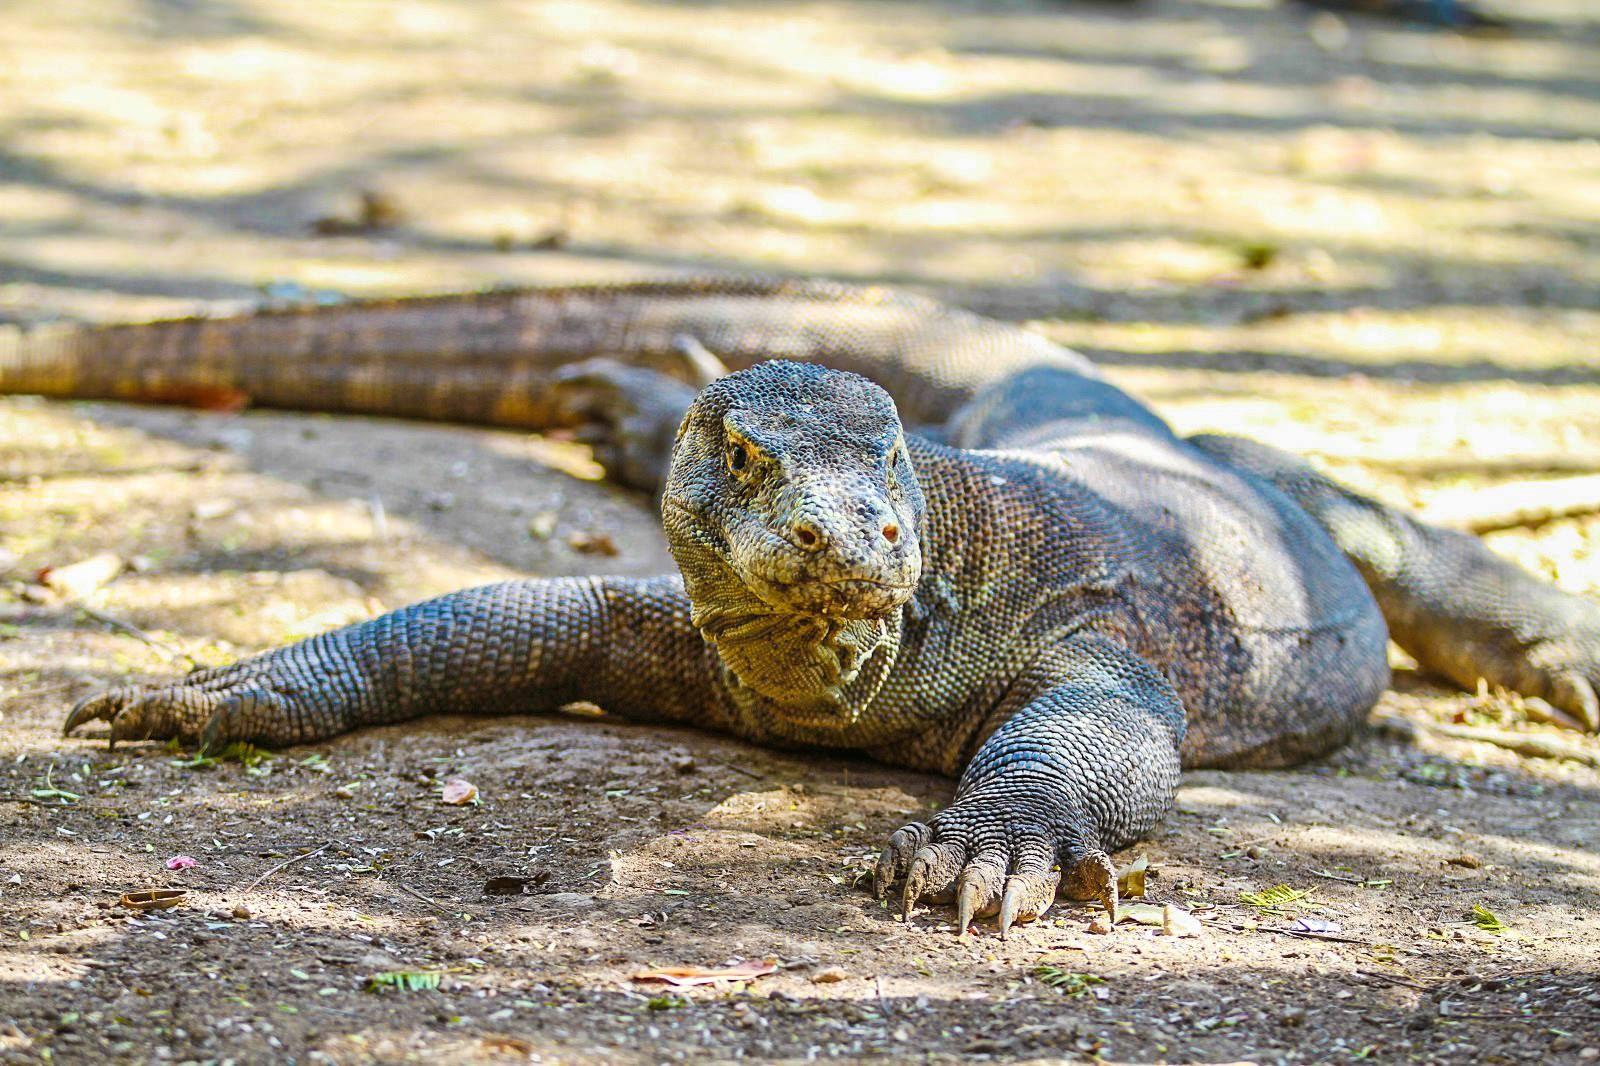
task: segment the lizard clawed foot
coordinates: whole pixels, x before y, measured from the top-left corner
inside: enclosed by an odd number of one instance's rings
[[[181,684],[166,686],[122,686],[85,698],[73,708],[63,726],[63,735],[69,735],[92,721],[104,721],[110,724],[109,742],[113,748],[118,741],[160,740],[176,738],[190,740],[196,739],[212,720],[220,705],[218,698],[201,687]]]
[[[932,824],[912,823],[893,833],[879,858],[873,877],[874,894],[883,899],[894,884],[904,880],[900,896],[901,917],[908,919],[919,902],[956,904],[959,936],[966,936],[973,919],[997,916],[1001,937],[1006,937],[1015,924],[1036,920],[1052,906],[1063,875],[1055,863],[1068,842],[1045,821],[1026,817],[1024,812],[977,802],[958,803],[933,818]],[[1111,861],[1100,851],[1071,868],[1085,871],[1079,882],[1099,888],[1097,855],[1107,870]],[[1115,906],[1115,871],[1111,875],[1111,906]]]
[[[1600,608],[1591,602],[1573,597],[1556,603],[1569,617],[1562,616],[1548,606],[1553,597],[1547,593],[1532,601],[1547,607],[1534,623],[1525,623],[1541,634],[1536,638],[1505,641],[1471,664],[1475,671],[1491,683],[1519,692],[1531,702],[1538,699],[1546,706],[1543,717],[1589,733],[1600,732]]]
[[[564,366],[554,373],[551,387],[560,422],[576,428],[578,439],[592,446],[595,456],[614,481],[654,493],[664,484],[675,433],[697,390],[666,374],[646,368],[630,366],[609,358],[595,358]]]
[[[314,702],[295,698],[292,684],[280,683],[259,668],[257,660],[246,660],[234,666],[199,671],[171,684],[120,686],[85,698],[75,705],[63,724],[63,735],[70,735],[90,722],[103,721],[110,724],[109,742],[175,739],[199,743],[202,750],[217,750],[237,741],[277,746],[331,735],[339,729],[319,728],[326,719]]]

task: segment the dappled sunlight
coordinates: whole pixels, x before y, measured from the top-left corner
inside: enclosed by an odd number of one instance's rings
[[[57,311],[101,317],[186,310],[182,297],[246,299],[266,280],[353,293],[471,288],[493,283],[620,276],[620,256],[646,267],[817,271],[954,287],[999,283],[1026,293],[1035,315],[1086,301],[1119,320],[1117,293],[1151,291],[1150,318],[1171,318],[1185,302],[1161,286],[1217,285],[1313,298],[1327,289],[1412,289],[1418,268],[1442,274],[1447,290],[1419,302],[1430,309],[1486,287],[1567,287],[1596,279],[1594,255],[1550,232],[1494,232],[1500,222],[1592,216],[1596,145],[1570,135],[1600,127],[1584,39],[1470,40],[1364,27],[1340,53],[1310,43],[1303,23],[1275,12],[1172,2],[1131,19],[1092,9],[821,9],[785,14],[763,5],[681,6],[614,3],[414,5],[384,15],[361,4],[312,13],[244,4],[205,33],[185,37],[126,3],[97,30],[64,26],[42,11],[20,22],[0,125],[28,187],[50,190],[59,232],[40,232],[33,205],[0,196],[11,274],[27,288],[0,289],[0,307],[28,317]],[[314,240],[309,227],[375,184],[396,199],[407,217],[391,239]],[[1559,361],[1581,350],[1579,324],[1551,324],[1554,341],[1504,348],[1505,359]],[[1431,78],[1404,86],[1338,72],[1362,56]],[[1278,268],[1240,271],[1228,249],[1283,247]],[[1214,232],[1187,244],[1161,239],[1199,218]],[[1431,352],[1452,343],[1392,337],[1379,348]],[[26,60],[68,39],[67,57],[48,70]],[[1365,335],[1328,338],[1332,352],[1373,350]],[[74,278],[112,292],[97,303],[75,292]],[[116,61],[74,65],[85,43]],[[512,46],[519,34],[537,42],[538,64]],[[524,252],[553,235],[560,254]],[[1348,185],[1307,188],[1307,173]],[[1494,87],[1486,71],[1523,82]],[[1556,108],[1542,92],[1570,89]],[[148,29],[134,50],[124,32]]]
[[[1189,774],[1170,817],[1115,859],[1150,861],[1147,901],[1191,910],[1203,932],[1182,938],[1130,922],[1092,934],[1093,908],[1064,901],[1002,942],[989,919],[958,942],[949,907],[922,906],[907,922],[860,883],[890,832],[949,803],[954,782],[833,755],[810,757],[611,718],[436,716],[277,753],[236,752],[214,764],[151,742],[106,749],[103,723],[64,741],[56,728],[77,696],[307,635],[443,591],[518,576],[671,571],[650,501],[605,483],[587,446],[539,435],[283,414],[181,411],[3,401],[0,405],[0,1056],[221,1058],[655,1060],[712,1057],[1265,1062],[1558,1057],[1592,990],[1600,925],[1600,776],[1591,768],[1438,737],[1364,736],[1330,759],[1286,772]],[[660,3],[653,0],[344,0],[332,4],[167,0],[13,1],[0,48],[0,318],[112,320],[240,309],[270,299],[419,293],[707,272],[784,272],[914,288],[1077,345],[1184,431],[1244,432],[1304,454],[1362,491],[1418,508],[1482,485],[1600,471],[1600,64],[1600,26],[1584,0],[1526,0],[1510,35],[1479,38],[1253,0],[1146,0],[1139,4]],[[1581,516],[1491,535],[1494,549],[1573,591],[1600,592],[1600,518]],[[671,990],[629,979],[646,966],[719,964],[776,957],[782,968],[745,986]],[[1381,712],[1476,722],[1484,704],[1403,671]],[[38,585],[39,570],[102,552],[129,564],[103,588],[64,598]],[[122,891],[186,887],[185,905],[138,919],[114,903]],[[369,994],[371,977],[396,970],[437,976],[439,991]],[[1247,898],[1280,884],[1309,895],[1277,914]],[[478,805],[446,805],[441,782],[459,774],[480,790]],[[360,225],[364,192],[393,204],[384,225]]]

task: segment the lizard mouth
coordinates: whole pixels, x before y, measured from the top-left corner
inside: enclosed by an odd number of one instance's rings
[[[798,580],[780,580],[755,572],[740,575],[747,587],[761,600],[776,610],[839,619],[880,619],[901,607],[910,599],[915,587],[914,583],[874,577],[851,576],[828,578],[802,578]]]

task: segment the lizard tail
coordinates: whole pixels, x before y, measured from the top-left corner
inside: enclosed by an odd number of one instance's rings
[[[0,326],[0,393],[30,393],[53,397],[172,404],[213,409],[237,409],[252,405],[292,410],[361,413],[432,420],[535,427],[548,424],[550,414],[531,402],[552,365],[550,354],[527,342],[502,293],[257,311],[230,317],[199,317],[99,326],[55,324],[31,328]]]
[[[903,416],[914,422],[939,423],[991,378],[1030,364],[1055,363],[1093,377],[1088,361],[1024,329],[886,290],[801,281],[715,279],[500,291],[263,310],[230,317],[202,317],[105,326],[0,327],[0,392],[228,408],[250,405],[295,410],[355,413],[540,429],[562,417],[549,384],[560,366],[599,355],[692,380],[695,372],[684,351],[705,351],[733,370],[770,357],[810,361],[871,376],[898,398]]]

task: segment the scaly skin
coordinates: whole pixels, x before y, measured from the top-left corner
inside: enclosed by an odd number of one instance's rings
[[[520,295],[556,336],[590,338],[590,348],[534,345],[506,358],[523,367],[542,361],[551,389],[537,400],[564,421],[592,423],[605,454],[637,485],[660,489],[664,527],[682,578],[522,581],[462,592],[167,685],[123,687],[82,702],[65,726],[108,720],[113,740],[149,737],[292,744],[437,711],[523,713],[588,699],[621,716],[688,723],[779,746],[861,749],[889,762],[961,777],[952,806],[891,836],[874,878],[880,893],[901,881],[901,905],[954,900],[960,920],[997,913],[1002,929],[1043,912],[1058,891],[1116,906],[1110,852],[1148,831],[1167,811],[1181,766],[1280,766],[1330,750],[1354,731],[1387,682],[1383,604],[1402,639],[1446,646],[1460,633],[1459,662],[1580,710],[1600,676],[1600,610],[1389,511],[1405,551],[1351,532],[1348,511],[1378,508],[1267,449],[1178,440],[1153,414],[1041,339],[984,320],[881,294],[701,286],[664,296],[660,286]],[[944,421],[942,444],[906,432],[891,395],[860,376],[804,363],[766,362],[692,390],[647,368],[604,358],[682,353],[686,337],[738,366],[761,347],[877,369],[905,389],[921,419]],[[268,350],[250,318],[217,326],[231,356],[201,362],[208,381],[257,381]],[[92,379],[92,343],[74,348],[74,380]],[[795,339],[778,328],[794,312],[805,320]],[[1537,587],[1509,625],[1503,607]],[[36,347],[27,373],[49,373]],[[563,371],[559,354],[591,360]],[[676,435],[664,478],[661,450]],[[584,320],[615,311],[622,322]]]

